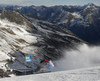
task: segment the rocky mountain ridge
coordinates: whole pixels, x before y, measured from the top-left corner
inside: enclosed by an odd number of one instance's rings
[[[99,24],[100,20],[100,7],[95,5],[96,4],[90,3],[86,4],[88,5],[80,6],[58,6],[60,5],[56,6],[47,7],[45,6],[33,6],[35,5],[22,7],[20,6],[13,6],[5,7],[6,9],[20,12],[21,13],[33,18],[37,18],[41,20],[45,20],[49,22],[65,28],[66,28],[71,31],[82,39],[90,43],[97,45],[100,43],[100,32],[99,34],[100,28]]]

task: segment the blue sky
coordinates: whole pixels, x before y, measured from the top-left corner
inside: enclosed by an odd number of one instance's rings
[[[33,5],[37,6],[44,5],[48,6],[57,5],[83,5],[88,3],[91,2],[99,6],[100,6],[100,0],[0,0],[0,4],[8,4],[21,5],[26,6]]]

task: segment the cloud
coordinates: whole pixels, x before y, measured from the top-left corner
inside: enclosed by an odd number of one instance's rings
[[[24,4],[31,5],[29,4],[38,6],[40,5],[44,5],[49,6],[53,3],[53,0],[25,0],[21,3]]]
[[[12,4],[17,5],[23,2],[25,0],[0,0],[0,4]]]
[[[0,4],[8,4],[21,5],[27,6],[28,5],[37,5],[35,6],[44,5],[48,6],[57,5],[83,5],[88,3],[91,2],[95,3],[96,5],[100,5],[100,0],[80,0],[82,1],[78,0],[0,0]]]
[[[78,0],[23,0],[22,3],[22,4],[27,5],[44,5],[48,6],[55,5],[83,5],[88,3],[91,2],[95,3],[96,5],[100,5],[100,1],[98,0],[80,0],[82,1]]]
[[[53,0],[0,0],[0,4],[8,4],[21,5],[27,6],[28,5],[46,5],[47,6],[52,4],[53,2]]]

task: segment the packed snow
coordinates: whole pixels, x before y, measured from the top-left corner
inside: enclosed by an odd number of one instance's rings
[[[75,70],[65,71],[54,72],[46,73],[36,74],[21,76],[14,76],[10,75],[13,77],[9,78],[0,79],[0,81],[100,81],[100,67],[90,67],[92,68],[87,68]]]

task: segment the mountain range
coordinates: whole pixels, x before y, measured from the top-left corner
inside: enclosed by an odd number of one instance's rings
[[[19,6],[6,6],[5,9],[19,12],[20,13],[28,16],[29,17],[47,21],[51,23],[67,29],[69,30],[85,41],[86,41],[92,44],[99,45],[100,41],[100,24],[99,26],[100,18],[100,7],[95,5],[96,4],[90,3],[87,4],[83,6],[71,6],[63,5],[65,6],[59,5],[49,7],[43,6],[33,6],[35,5],[29,6],[23,6],[25,7]]]

